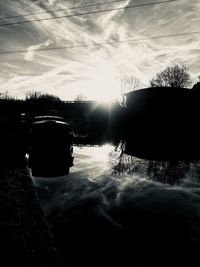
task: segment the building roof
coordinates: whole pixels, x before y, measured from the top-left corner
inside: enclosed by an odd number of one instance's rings
[[[175,92],[180,91],[184,91],[188,90],[186,91],[192,90],[187,88],[171,87],[145,87],[147,88],[143,88],[132,91],[125,94],[123,94],[127,96],[140,92],[144,92],[145,90],[149,92],[155,92],[157,91],[162,92],[160,91],[165,92],[170,90],[171,92],[173,91]]]

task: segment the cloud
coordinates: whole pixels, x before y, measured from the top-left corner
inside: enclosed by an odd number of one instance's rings
[[[50,42],[50,40],[48,40],[44,42],[36,45],[31,46],[27,48],[27,52],[24,57],[24,59],[28,61],[32,61],[34,58],[35,51],[38,49],[44,48],[49,46]]]
[[[99,80],[102,79],[102,86],[106,87],[104,81],[108,79],[105,70],[113,76],[112,84],[116,87],[116,96],[119,92],[119,87],[116,83],[115,77],[121,72],[131,73],[139,78],[146,84],[160,70],[171,64],[184,64],[189,67],[194,81],[200,69],[199,52],[200,39],[198,34],[194,34],[189,36],[133,41],[142,38],[186,32],[198,31],[198,21],[200,6],[197,0],[189,1],[183,1],[130,9],[90,15],[44,21],[18,25],[1,29],[0,41],[4,50],[25,50],[25,53],[1,55],[1,87],[9,86],[10,94],[20,94],[26,87],[35,90],[38,85],[59,94],[61,98],[74,98],[75,93],[89,96],[95,97],[95,87],[97,97],[99,97]],[[14,15],[42,12],[46,10],[59,9],[91,4],[88,0],[79,2],[58,0],[52,1],[30,1],[20,0],[0,5],[1,10],[5,10],[6,14]],[[100,10],[113,7],[118,7],[141,3],[138,1],[128,1],[91,8],[55,13],[59,15],[69,14],[91,10]],[[46,51],[36,51],[40,48],[52,48],[55,47],[71,47],[69,48]],[[56,14],[48,13],[29,17],[38,18],[52,17]],[[111,44],[95,45],[106,42],[114,42]],[[17,85],[12,82],[18,79]],[[63,73],[67,71],[67,76]]]

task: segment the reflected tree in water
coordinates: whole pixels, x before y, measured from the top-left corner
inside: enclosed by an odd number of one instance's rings
[[[191,178],[197,181],[198,183],[200,180],[200,161],[198,160],[194,161],[191,163]]]
[[[176,184],[180,184],[190,170],[190,162],[186,161],[149,161],[147,167],[146,172],[149,179],[160,182],[165,183],[172,185]]]
[[[120,141],[120,143],[116,146],[115,151],[115,160],[111,163],[112,171],[112,175],[116,177],[121,178],[125,176],[125,175],[129,175],[134,173],[139,174],[144,174],[148,179],[166,184],[174,185],[177,184],[181,184],[182,180],[186,177],[187,173],[188,173],[194,164],[195,168],[196,171],[200,170],[200,163],[196,163],[188,161],[164,161],[146,160],[137,158],[133,156],[128,155],[124,153],[125,149],[126,143],[125,141]]]
[[[124,153],[125,147],[125,141],[120,141],[120,143],[116,146],[115,151],[115,153],[118,155],[115,158],[114,162],[111,163],[112,171],[112,175],[120,178],[127,174],[137,173],[141,160],[136,158],[132,156],[130,156]]]

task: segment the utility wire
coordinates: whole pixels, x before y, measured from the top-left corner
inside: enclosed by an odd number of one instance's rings
[[[84,13],[80,13],[69,15],[57,16],[46,18],[39,19],[29,20],[18,22],[10,23],[0,24],[1,27],[15,25],[23,24],[27,23],[43,21],[50,20],[65,18],[80,16],[82,16],[92,14],[96,14],[105,12],[109,12],[117,10],[123,10],[128,9],[141,7],[150,6],[167,3],[179,1],[181,0],[167,0],[165,1],[153,2],[151,3],[141,4],[129,6],[122,7],[109,9],[102,10],[89,12]]]
[[[140,38],[136,39],[128,39],[120,41],[114,41],[98,43],[81,45],[64,46],[60,47],[42,48],[35,49],[27,51],[28,50],[20,50],[0,51],[0,54],[9,54],[24,53],[28,52],[45,51],[59,50],[66,49],[81,48],[93,46],[97,46],[112,45],[116,43],[135,42],[139,42],[143,41],[161,39],[170,38],[174,38],[179,37],[188,36],[196,34],[200,34],[200,31],[194,31],[192,32],[188,32],[172,34],[155,36],[149,37]]]
[[[44,11],[40,12],[36,12],[27,14],[11,16],[4,17],[0,17],[1,20],[6,19],[11,19],[15,18],[31,16],[43,14],[50,13],[65,11],[77,9],[87,8],[91,7],[96,6],[106,5],[120,2],[124,2],[128,0],[117,0],[115,1],[105,2],[101,3],[91,4],[80,6],[67,8],[52,10]]]

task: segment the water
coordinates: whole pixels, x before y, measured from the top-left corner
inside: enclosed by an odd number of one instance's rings
[[[46,178],[34,177],[34,183],[48,222],[55,237],[58,248],[64,259],[66,266],[76,266],[80,257],[83,264],[96,265],[91,256],[95,256],[97,261],[103,264],[108,261],[116,263],[120,260],[132,262],[141,266],[148,264],[160,264],[159,257],[163,257],[162,263],[175,258],[178,262],[189,260],[190,264],[198,253],[200,242],[200,164],[196,162],[186,162],[182,161],[170,162],[160,162],[143,160],[126,155],[122,152],[123,144],[116,147],[108,144],[100,147],[91,146],[74,147],[74,166],[71,170],[69,175],[52,178]]]

